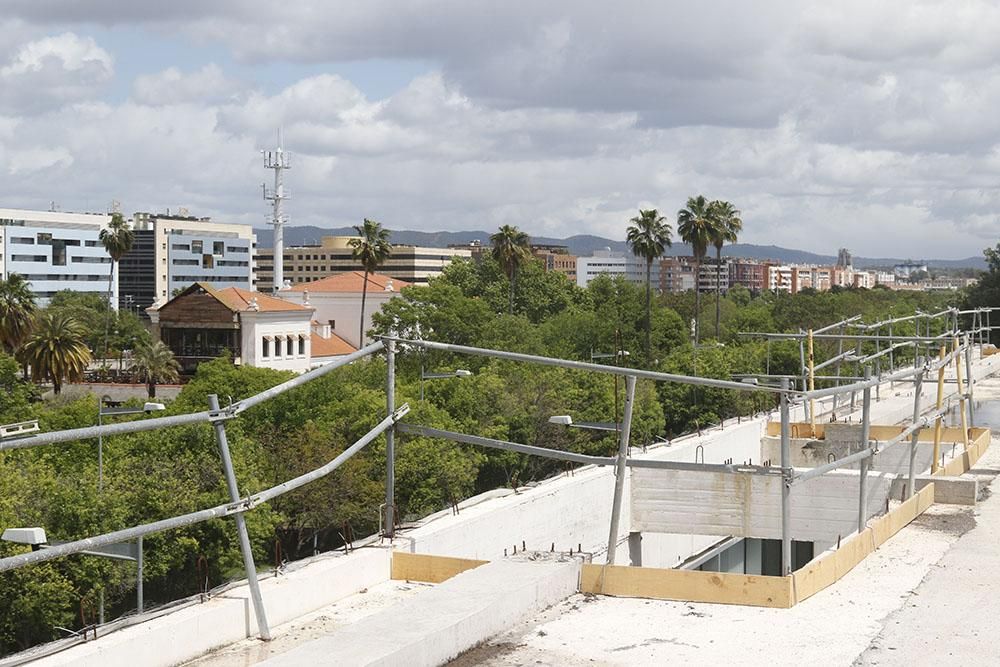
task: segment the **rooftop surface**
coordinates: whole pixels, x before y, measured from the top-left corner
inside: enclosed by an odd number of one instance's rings
[[[1000,579],[985,573],[1000,572],[1000,501],[989,486],[1000,472],[1000,449],[997,438],[970,474],[980,477],[982,501],[974,507],[935,504],[834,585],[788,610],[608,597],[577,594],[453,661],[452,666],[484,665],[503,667],[526,665],[749,664],[913,665],[934,663],[967,664],[996,664],[1000,657],[1000,646],[988,638],[989,630],[983,620],[1000,614]],[[979,397],[992,399],[980,406],[978,422],[1000,427],[1000,380],[990,379],[978,385]]]
[[[411,284],[405,281],[394,279],[386,275],[375,273],[368,274],[366,284],[364,271],[352,271],[334,274],[308,283],[296,284],[284,291],[299,292],[308,291],[312,293],[360,293],[365,290],[369,293],[390,291],[395,293]]]

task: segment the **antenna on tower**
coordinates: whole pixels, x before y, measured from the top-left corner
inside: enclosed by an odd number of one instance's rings
[[[274,170],[274,188],[270,191],[265,183],[263,187],[263,196],[266,201],[272,201],[273,210],[268,223],[274,225],[273,244],[274,253],[273,268],[273,291],[277,291],[284,287],[283,269],[283,226],[287,221],[287,217],[283,211],[283,202],[290,197],[283,185],[283,171],[290,168],[290,155],[283,150],[282,128],[279,126],[277,134],[278,141],[276,150],[262,151],[265,168]]]

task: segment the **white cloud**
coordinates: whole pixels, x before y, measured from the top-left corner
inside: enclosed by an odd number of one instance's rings
[[[0,87],[3,91],[0,101],[0,108],[22,113],[32,113],[95,96],[103,85],[111,79],[114,69],[112,57],[91,38],[78,36],[70,31],[59,35],[42,38],[22,45],[0,69]]]
[[[174,66],[157,73],[139,76],[135,81],[133,87],[133,97],[140,103],[153,106],[187,103],[208,104],[232,100],[244,89],[243,85],[226,77],[221,68],[213,62],[193,72],[185,73]]]

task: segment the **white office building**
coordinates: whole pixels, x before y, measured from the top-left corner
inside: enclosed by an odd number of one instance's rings
[[[100,241],[99,233],[110,222],[111,216],[107,214],[72,213],[0,208],[0,274],[5,279],[12,273],[22,274],[28,282],[40,305],[44,307],[55,293],[62,290],[107,294],[111,260]],[[116,275],[112,282],[112,302],[117,303],[118,284]]]
[[[611,277],[621,276],[630,282],[645,286],[647,263],[641,258],[611,251],[609,247],[595,252],[593,256],[587,257],[577,257],[576,274],[577,286],[586,287],[591,280],[601,275],[607,275]],[[660,286],[660,262],[654,262],[651,269],[651,283],[655,286]]]

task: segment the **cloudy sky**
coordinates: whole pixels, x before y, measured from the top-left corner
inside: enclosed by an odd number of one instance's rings
[[[842,245],[861,255],[955,258],[976,255],[1000,238],[1000,8],[993,1],[949,0],[694,2],[539,0],[312,1],[204,0],[0,0],[0,206],[104,210],[116,199],[126,212],[185,207],[193,214],[263,225],[261,149],[272,146],[279,124],[295,161],[288,179],[291,223],[341,227],[371,216],[393,229],[488,229],[507,223],[550,237],[589,232],[622,239],[626,222],[638,207],[657,207],[673,216],[692,193],[731,200],[744,212],[745,240],[833,254]]]

